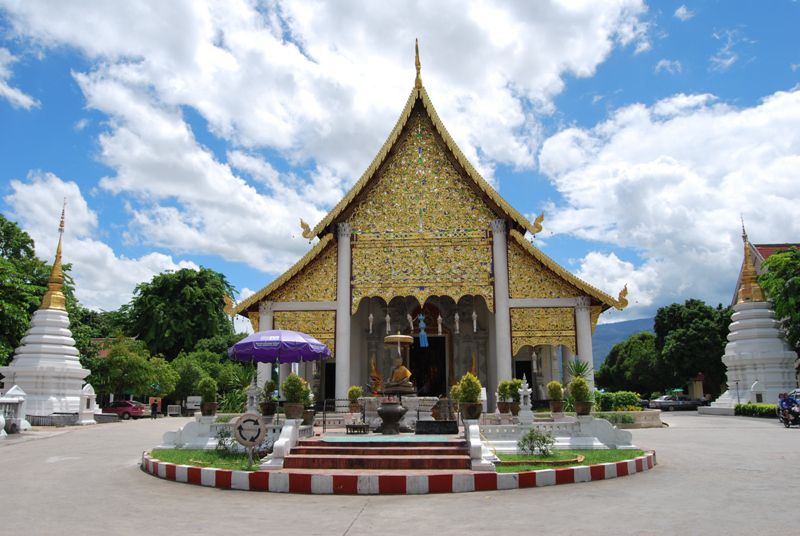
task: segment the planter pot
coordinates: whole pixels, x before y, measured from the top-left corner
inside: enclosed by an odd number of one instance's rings
[[[212,416],[216,415],[218,404],[215,402],[208,403],[201,403],[201,416]]]
[[[263,402],[260,405],[261,412],[263,416],[272,416],[276,413],[277,409],[277,402],[273,401]]]
[[[284,410],[286,419],[302,419],[305,408],[303,403],[284,403]]]
[[[565,404],[563,400],[551,400],[549,401],[550,409],[551,413],[563,413]]]
[[[510,413],[509,412],[511,403],[506,401],[497,401],[497,406],[499,413],[504,414]]]
[[[312,409],[304,409],[302,416],[302,425],[312,425],[314,422],[315,411]]]
[[[518,416],[518,415],[520,411],[520,403],[518,402],[513,402],[511,403],[510,404],[510,409],[512,416]]]
[[[460,407],[462,419],[467,420],[475,420],[479,419],[482,412],[482,405],[480,402],[476,403],[467,403],[461,402]]]
[[[593,403],[588,401],[575,401],[574,403],[575,411],[577,415],[588,415],[590,414]]]
[[[391,401],[384,401],[378,408],[377,412],[382,421],[380,429],[381,433],[385,435],[396,435],[400,433],[400,428],[399,423],[407,411],[408,410],[398,402]]]
[[[359,403],[357,402],[350,402],[349,407],[349,408],[350,413],[360,413],[361,411],[361,407]]]

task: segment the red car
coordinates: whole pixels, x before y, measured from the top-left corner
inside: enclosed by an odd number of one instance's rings
[[[127,400],[113,401],[109,406],[103,409],[103,413],[116,413],[121,419],[126,420],[133,418],[136,419],[145,416],[145,408],[144,404]]]

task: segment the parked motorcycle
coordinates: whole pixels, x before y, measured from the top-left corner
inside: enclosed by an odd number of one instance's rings
[[[793,425],[797,425],[800,426],[800,406],[794,405],[793,407],[779,410],[779,418],[786,428],[788,428]]]

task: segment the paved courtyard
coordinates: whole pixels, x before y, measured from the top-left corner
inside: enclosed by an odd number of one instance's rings
[[[787,505],[787,499],[796,498],[800,475],[797,465],[800,429],[785,430],[777,421],[700,415],[693,413],[664,415],[669,428],[633,431],[636,445],[656,449],[659,464],[653,471],[615,480],[523,490],[418,496],[306,496],[220,490],[165,481],[144,474],[138,467],[141,452],[158,443],[162,433],[176,428],[188,419],[144,420],[61,430],[31,440],[0,443],[0,516],[4,534],[285,534],[320,535],[579,534],[792,534],[800,530],[795,508]]]

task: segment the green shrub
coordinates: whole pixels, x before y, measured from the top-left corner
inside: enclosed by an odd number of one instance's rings
[[[653,400],[658,398],[663,395],[662,394],[661,392],[652,392],[650,395],[650,400]]]
[[[590,401],[591,392],[588,384],[584,378],[580,376],[577,376],[572,379],[569,385],[569,392],[574,401],[581,402]]]
[[[620,410],[624,407],[634,406],[638,407],[640,398],[639,394],[631,391],[620,391],[612,393],[613,398],[613,410]]]
[[[603,393],[599,391],[595,391],[594,395],[595,401],[595,405],[599,411],[613,411],[613,404],[614,400],[613,393]]]
[[[519,404],[521,400],[521,396],[519,391],[522,387],[522,379],[511,379],[510,382],[509,393],[509,397],[513,403]]]
[[[460,386],[458,382],[457,382],[451,386],[450,390],[449,395],[451,399],[456,401],[460,400]]]
[[[503,380],[498,383],[497,391],[498,401],[510,401],[511,397],[510,393],[511,385],[511,380]]]
[[[592,368],[591,364],[576,358],[574,360],[567,363],[566,372],[570,378],[575,378],[579,377],[584,379],[588,379],[592,371]]]
[[[547,384],[547,388],[548,396],[550,400],[563,400],[564,393],[563,392],[563,388],[561,383],[555,380],[553,380]]]
[[[276,383],[272,380],[268,380],[270,381],[265,382],[264,386],[259,393],[259,402],[266,402],[275,401],[274,392],[276,388]]]
[[[737,404],[735,407],[735,415],[746,416],[769,418],[775,418],[777,406],[776,404],[763,404],[750,403],[746,404]]]
[[[613,424],[633,424],[635,420],[634,416],[627,414],[611,413],[607,413],[599,412],[594,414],[595,417],[607,420]]]
[[[197,384],[197,390],[201,396],[203,403],[211,403],[216,402],[218,387],[216,381],[212,378],[208,376],[204,376]]]
[[[477,377],[468,372],[460,379],[458,386],[459,402],[464,403],[478,403],[480,396],[482,387],[480,382]]]
[[[294,373],[290,373],[286,378],[282,386],[283,393],[287,403],[307,403],[310,396],[310,389],[308,386],[306,381]]]
[[[357,403],[359,398],[363,397],[363,391],[362,387],[353,385],[349,388],[347,394],[348,399],[350,403]]]
[[[536,454],[537,452],[541,455],[546,457],[551,455],[551,449],[555,442],[551,435],[541,432],[534,427],[518,440],[517,447],[519,452],[532,455]]]

